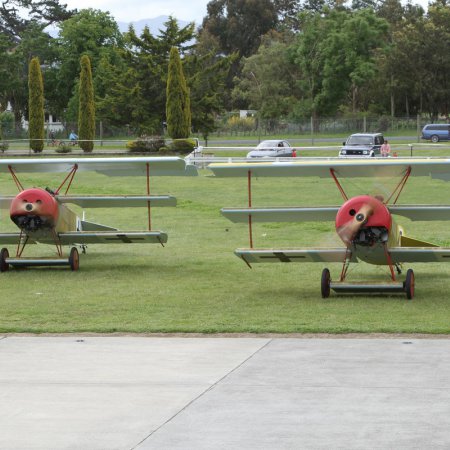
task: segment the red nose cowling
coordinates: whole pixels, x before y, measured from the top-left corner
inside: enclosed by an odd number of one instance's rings
[[[23,191],[17,195],[11,203],[10,212],[11,220],[22,230],[26,232],[35,232],[44,229],[49,229],[54,227],[57,221],[59,212],[57,201],[50,193],[45,190],[38,188],[32,188]]]
[[[362,195],[350,199],[343,204],[339,210],[336,217],[336,231],[346,245],[348,245],[356,240],[358,244],[367,245],[371,245],[379,236],[383,235],[382,240],[386,240],[392,226],[392,217],[386,205],[376,198],[368,195]]]

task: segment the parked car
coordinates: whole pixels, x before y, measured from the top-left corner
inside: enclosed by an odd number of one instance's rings
[[[423,127],[422,132],[422,139],[430,140],[434,143],[438,142],[442,140],[450,140],[450,124],[428,124]]]
[[[292,148],[288,142],[284,140],[266,140],[261,142],[260,142],[256,148],[247,154],[247,158],[265,158],[288,157],[296,157],[296,149]]]
[[[384,142],[384,136],[380,133],[359,133],[353,134],[343,143],[343,146],[339,153],[339,157],[346,158],[364,158],[380,156],[380,150],[381,146]]]

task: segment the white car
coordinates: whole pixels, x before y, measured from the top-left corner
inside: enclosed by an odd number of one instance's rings
[[[296,157],[296,149],[291,147],[288,141],[282,140],[266,140],[261,142],[260,142],[256,148],[247,154],[247,158],[266,158],[289,157]]]

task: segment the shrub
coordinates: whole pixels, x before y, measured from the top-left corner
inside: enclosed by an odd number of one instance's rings
[[[173,140],[170,146],[170,150],[177,153],[183,154],[187,154],[191,153],[194,149],[196,145],[196,141],[193,139],[177,139]]]
[[[233,132],[238,131],[251,131],[256,129],[256,119],[253,117],[248,117],[242,118],[235,116],[231,116],[227,121],[227,128],[231,131]]]
[[[0,141],[0,150],[2,153],[6,151],[9,147],[9,143],[8,142]]]
[[[167,146],[163,146],[159,148],[159,153],[165,154],[163,153],[169,153],[170,151],[170,150]]]
[[[66,143],[61,143],[55,150],[55,152],[60,153],[68,153],[72,151],[72,149],[70,145]]]
[[[128,141],[127,146],[126,144],[127,149],[131,152],[158,152],[160,148],[165,146],[165,139],[159,136],[155,137],[141,137],[136,140],[132,141]]]

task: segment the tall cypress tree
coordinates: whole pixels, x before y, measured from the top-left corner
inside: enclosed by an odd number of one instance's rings
[[[182,138],[186,138],[190,136],[191,121],[190,102],[189,93],[183,71],[181,62],[178,51],[176,47],[172,47],[170,53],[168,69],[166,111],[166,116],[168,133],[173,139]]]
[[[90,59],[87,55],[83,55],[80,62],[81,66],[79,89],[79,105],[78,122],[79,146],[86,152],[92,152],[94,145],[93,141],[95,137],[95,113],[94,92],[91,67]]]
[[[29,67],[29,76],[28,80],[29,96],[29,131],[30,147],[35,153],[42,152],[44,145],[44,139],[45,135],[44,128],[44,107],[43,82],[39,59],[36,57],[31,59]]]

